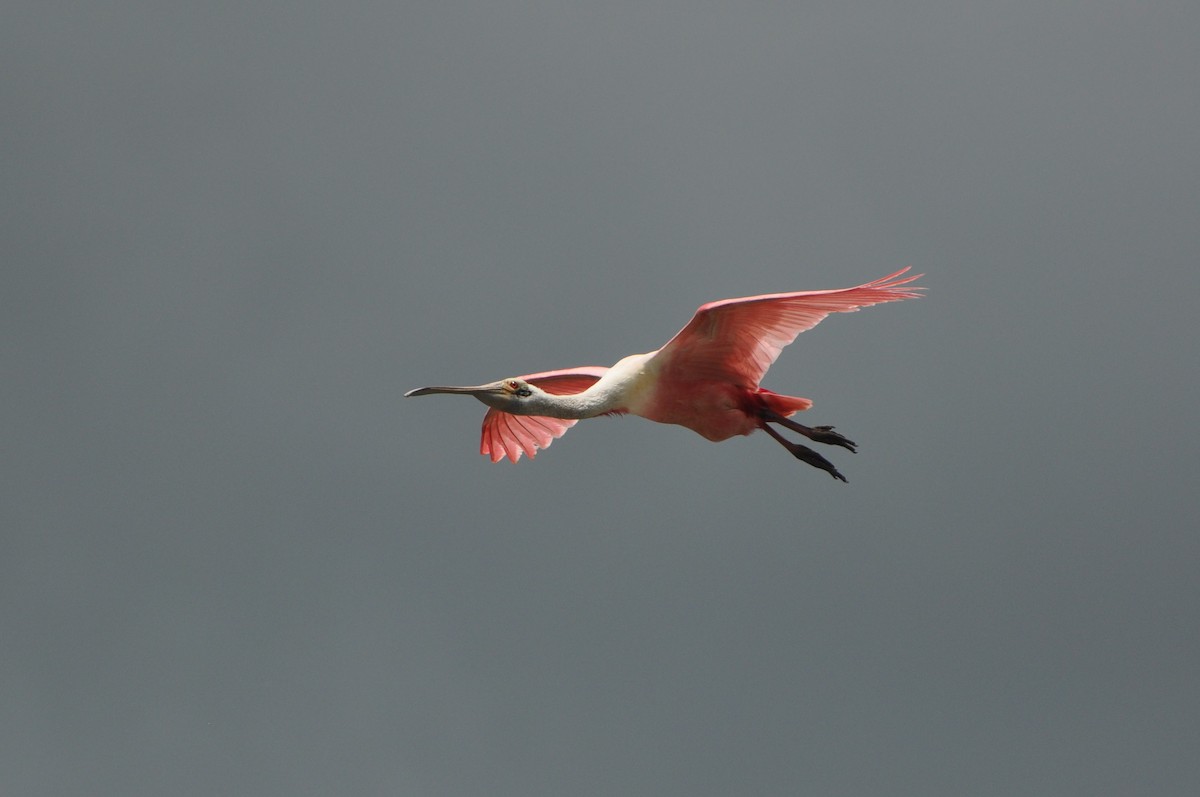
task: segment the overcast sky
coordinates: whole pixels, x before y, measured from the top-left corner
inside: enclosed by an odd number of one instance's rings
[[[1195,795],[1200,787],[1200,487],[1196,302],[1200,295],[1200,6],[1189,2],[433,2],[291,3],[13,3],[0,24],[0,409],[0,792],[7,795]],[[410,388],[612,362],[662,345],[704,301],[756,293],[853,286],[908,265],[925,274],[928,297],[832,317],[784,351],[763,385],[815,400],[805,422],[837,425],[861,450],[828,452],[849,485],[796,461],[764,434],[712,444],[692,432],[631,417],[584,421],[531,462],[492,464],[477,453],[482,405],[464,397],[400,398]]]

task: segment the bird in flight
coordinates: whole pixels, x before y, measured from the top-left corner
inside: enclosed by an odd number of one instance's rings
[[[770,294],[714,301],[701,306],[688,324],[659,350],[625,357],[611,367],[588,366],[524,375],[475,386],[430,386],[408,391],[406,397],[434,394],[469,394],[490,407],[483,419],[481,453],[496,462],[505,457],[515,463],[523,453],[533,459],[538,448],[545,448],[583,418],[630,413],[658,422],[684,426],[715,442],[763,429],[797,458],[844,482],[848,481],[826,458],[809,447],[786,439],[773,425],[795,432],[813,442],[856,450],[856,444],[827,426],[806,427],[789,417],[812,406],[810,399],[780,395],[758,386],[761,379],[786,345],[834,312],[850,312],[866,306],[918,297],[924,288],[908,285],[923,275],[905,276],[906,268],[880,279],[853,288]]]

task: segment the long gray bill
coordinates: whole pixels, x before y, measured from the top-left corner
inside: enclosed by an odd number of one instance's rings
[[[499,382],[475,386],[432,386],[415,389],[405,393],[403,397],[411,397],[434,394],[458,394],[477,395],[481,393],[489,393],[502,391],[503,385]]]

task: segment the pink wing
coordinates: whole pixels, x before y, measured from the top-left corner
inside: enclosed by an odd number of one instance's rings
[[[480,454],[489,456],[494,463],[507,456],[515,464],[523,453],[532,459],[539,448],[545,449],[578,421],[540,416],[518,416],[492,408],[484,416]],[[579,393],[588,388],[610,369],[603,367],[587,366],[573,369],[544,372],[519,377],[552,394],[558,395]]]
[[[706,380],[729,381],[745,387],[755,387],[785,346],[794,341],[798,334],[813,327],[833,312],[850,312],[866,306],[921,296],[919,287],[899,288],[923,275],[898,278],[910,269],[905,268],[888,276],[854,288],[773,294],[716,301],[701,306],[689,323],[656,354],[655,359],[665,358],[663,377],[689,381]]]

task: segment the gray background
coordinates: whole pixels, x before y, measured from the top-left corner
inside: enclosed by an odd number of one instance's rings
[[[294,2],[8,4],[0,24],[3,484],[0,506],[0,791],[7,795],[630,794],[1193,795],[1200,787],[1196,298],[1200,207],[1200,5],[1188,2],[621,3]],[[688,431],[629,418],[585,421],[533,462],[493,465],[476,453],[482,405],[450,397],[402,401],[405,389],[612,361],[662,345],[703,301],[752,293],[851,286],[909,264],[926,273],[927,298],[830,318],[783,353],[765,386],[816,400],[809,421],[836,424],[862,451],[831,451],[849,486],[794,461],[764,434],[714,445]]]

